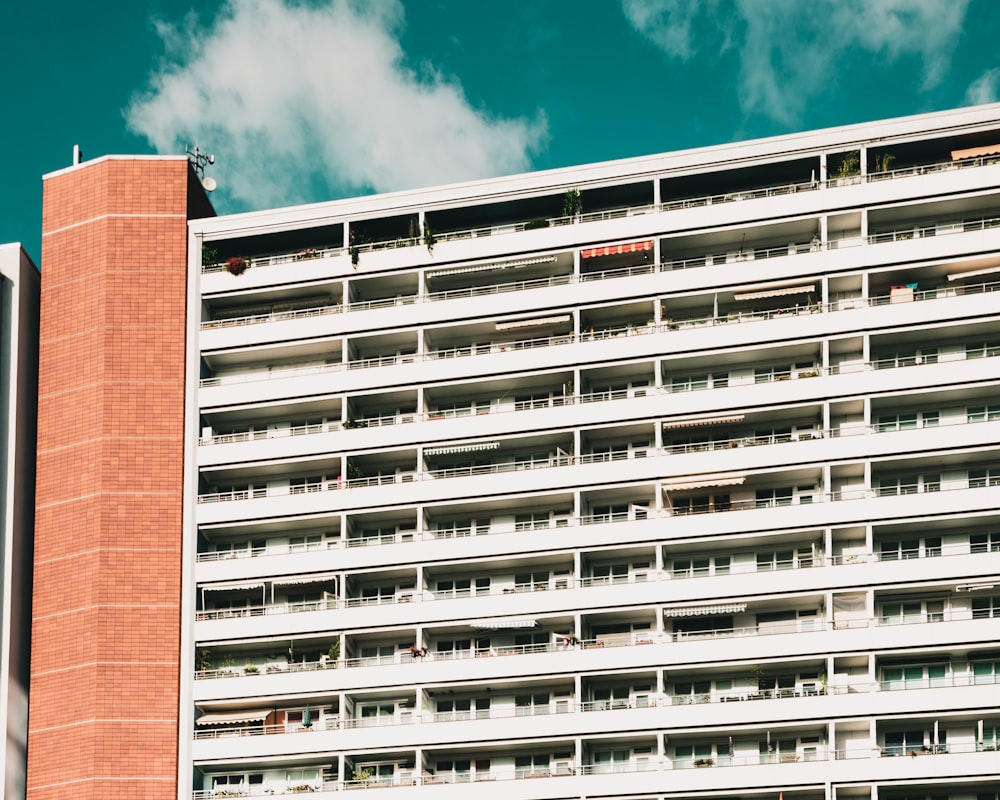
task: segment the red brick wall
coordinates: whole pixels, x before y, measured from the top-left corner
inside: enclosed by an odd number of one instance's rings
[[[176,798],[182,518],[187,161],[120,159],[101,161],[49,177],[44,183],[36,518],[27,794],[29,800]]]

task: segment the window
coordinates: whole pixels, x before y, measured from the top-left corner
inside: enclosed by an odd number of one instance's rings
[[[515,573],[514,578],[516,591],[538,591],[547,589],[550,576],[550,572],[546,571],[535,571],[531,572]]]
[[[1000,551],[1000,532],[990,532],[986,533],[975,533],[970,535],[970,553],[976,553],[995,552]]]
[[[973,406],[967,407],[967,422],[994,421],[1000,419],[1000,404],[988,404],[990,405]]]
[[[703,495],[688,497],[680,497],[672,499],[673,513],[679,515],[727,511],[731,509],[730,494],[721,494],[719,495]]]
[[[593,692],[593,698],[595,709],[604,710],[620,708],[627,708],[629,704],[630,689],[626,686],[620,686],[618,687],[603,687],[595,688]]]
[[[881,625],[887,625],[908,624],[922,622],[922,603],[918,601],[908,601],[906,602],[895,602],[883,603],[881,609]]]
[[[547,775],[551,774],[550,765],[550,758],[549,754],[540,754],[536,755],[521,755],[515,756],[515,778],[523,778],[529,775]]]
[[[893,667],[885,667],[882,672],[882,690],[893,690],[942,687],[947,685],[947,664],[934,664],[932,665],[920,665]]]
[[[446,522],[438,523],[435,532],[435,538],[450,538],[471,536],[474,531],[474,521],[470,519],[459,519]]]
[[[794,739],[772,739],[769,743],[767,740],[759,742],[759,757],[760,763],[778,763],[785,760],[794,760],[797,748],[797,741]]]
[[[915,537],[901,540],[892,540],[881,542],[879,546],[879,559],[885,561],[914,559],[922,557],[933,557],[940,556],[942,552],[941,537],[930,537],[923,539]]]
[[[322,487],[322,476],[307,476],[309,477],[292,478],[289,483],[291,494],[320,491]]]
[[[436,655],[440,658],[461,658],[470,657],[472,653],[472,643],[471,639],[460,639],[456,640],[441,640],[436,643]]]
[[[628,504],[615,504],[613,505],[597,505],[592,507],[592,521],[595,523],[614,522],[628,520],[629,508]]]
[[[793,491],[792,487],[780,487],[769,489],[760,489],[756,490],[755,499],[755,508],[761,508],[780,506],[787,506],[792,504]]]
[[[523,633],[515,634],[514,643],[516,647],[523,648],[525,652],[541,652],[548,648],[549,640],[549,634],[545,632],[538,632],[534,633]]]
[[[549,710],[549,695],[546,691],[545,693],[525,694],[515,696],[515,716],[531,716],[539,714],[548,714]]]
[[[925,348],[880,354],[874,361],[874,366],[878,369],[891,368],[923,364],[937,363],[938,357],[938,348]]]
[[[755,383],[765,383],[775,381],[781,381],[790,379],[791,375],[791,366],[772,366],[755,368],[754,373]]]
[[[1000,617],[1000,596],[993,596],[991,597],[974,597],[972,603],[972,619],[978,619]]]
[[[450,579],[444,579],[437,581],[435,594],[437,598],[448,597],[466,597],[484,594],[489,594],[491,580],[488,576],[472,579],[468,578]]]
[[[909,731],[885,732],[885,740],[884,754],[894,756],[930,750],[930,747],[925,745],[926,739],[924,730],[907,730]],[[943,747],[945,743],[945,731],[939,729],[938,738],[938,747]]]
[[[550,526],[550,513],[547,511],[540,511],[524,514],[518,514],[515,518],[515,530],[520,531],[549,528]]]
[[[673,392],[692,391],[706,389],[709,387],[710,376],[706,374],[674,378],[670,381],[670,390]]]
[[[913,494],[920,492],[935,492],[940,490],[940,474],[915,475],[911,474],[879,479],[877,489],[877,496],[887,496]]]
[[[969,488],[983,488],[987,486],[995,486],[1000,485],[1000,468],[996,467],[970,469],[968,472],[968,484]]]
[[[973,683],[977,685],[986,685],[1000,682],[1000,660],[985,660],[983,661],[974,661],[971,663],[973,678]]]
[[[757,569],[758,572],[767,571],[786,570],[795,568],[795,551],[791,549],[786,550],[758,553],[756,557]]]
[[[624,749],[620,750],[599,751],[594,753],[592,757],[593,773],[600,774],[623,772],[628,771],[630,766],[630,751]]]
[[[241,793],[252,793],[247,791],[247,787],[256,786],[262,786],[264,777],[263,773],[237,773],[239,774],[219,775],[212,776],[213,789],[218,790],[235,790]]]
[[[382,724],[389,724],[395,715],[395,705],[392,703],[373,703],[362,705],[360,709],[360,718],[362,726],[376,726]]]
[[[966,345],[966,359],[989,357],[1000,355],[1000,342],[983,342],[971,343]]]
[[[593,568],[593,583],[626,583],[628,580],[629,567],[628,563],[618,564],[596,565]]]
[[[876,429],[879,432],[911,430],[918,428],[936,427],[939,423],[939,412],[934,411],[926,412],[912,412],[890,415],[882,415],[877,418]]]
[[[313,535],[290,537],[289,542],[289,551],[293,552],[322,549],[324,536],[320,534]]]
[[[711,701],[711,681],[705,680],[703,681],[683,682],[679,682],[675,685],[674,698],[674,702],[681,704],[687,704],[706,703]]]

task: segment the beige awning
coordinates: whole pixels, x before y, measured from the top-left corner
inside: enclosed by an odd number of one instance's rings
[[[719,475],[694,476],[663,481],[661,485],[662,491],[678,491],[719,486],[730,486],[743,484],[747,478],[743,475]]]
[[[514,618],[502,618],[496,619],[474,620],[469,623],[471,627],[482,630],[528,629],[536,627],[537,623],[534,618],[516,617]]]
[[[663,423],[663,430],[729,423],[740,422],[745,419],[745,415],[732,415],[734,416],[689,419]]]
[[[737,613],[741,613],[747,609],[747,603],[734,603],[730,604],[722,604],[695,606],[670,607],[664,608],[663,612],[665,617],[686,617],[716,615],[725,615]]]
[[[572,320],[571,315],[563,315],[539,318],[518,320],[507,322],[496,323],[495,329],[499,331],[528,327],[541,326],[566,322]]]
[[[968,159],[1000,154],[1000,144],[987,146],[951,151],[951,156],[953,161],[958,161]]]
[[[280,578],[273,580],[273,587],[312,584],[325,583],[336,580],[339,576],[335,573],[328,573],[324,574]]]
[[[492,442],[483,442],[458,445],[443,446],[426,448],[423,454],[429,456],[488,451],[500,448],[500,442],[494,441]]]
[[[1000,266],[996,266],[987,268],[963,272],[951,274],[947,276],[948,281],[953,281],[990,274],[994,274],[1000,272]]]
[[[201,592],[222,591],[233,591],[246,590],[263,589],[265,585],[263,582],[231,582],[229,583],[219,583],[206,585],[201,587]]]
[[[815,292],[815,285],[811,284],[809,285],[783,286],[757,289],[751,289],[747,291],[734,294],[734,300],[741,301],[809,293]]]
[[[196,721],[196,725],[217,725],[232,724],[248,722],[263,722],[269,715],[273,713],[274,709],[259,709],[257,710],[237,712],[212,712],[202,714]]]
[[[520,268],[535,265],[556,262],[556,256],[546,256],[533,258],[475,265],[430,271],[425,275],[429,279],[453,275]]]

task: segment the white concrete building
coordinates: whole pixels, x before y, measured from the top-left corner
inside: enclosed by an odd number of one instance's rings
[[[186,613],[182,657],[193,669],[182,687],[181,771],[198,798],[393,788],[399,799],[491,798],[819,798],[994,800],[1000,771],[1000,398],[1000,106],[989,106],[446,187],[193,221],[190,302],[190,427]]]
[[[39,311],[39,271],[19,244],[0,245],[0,574],[2,578],[2,596],[0,600],[0,724],[6,733],[0,741],[0,761],[4,766],[4,796],[13,800],[25,796],[30,634],[32,537],[34,514],[35,438],[37,406],[37,378]]]

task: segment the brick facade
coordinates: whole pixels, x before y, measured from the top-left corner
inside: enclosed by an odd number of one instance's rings
[[[109,158],[49,176],[44,184],[36,519],[28,779],[28,799],[176,798],[182,519],[186,262],[186,231],[190,172],[186,159]]]

